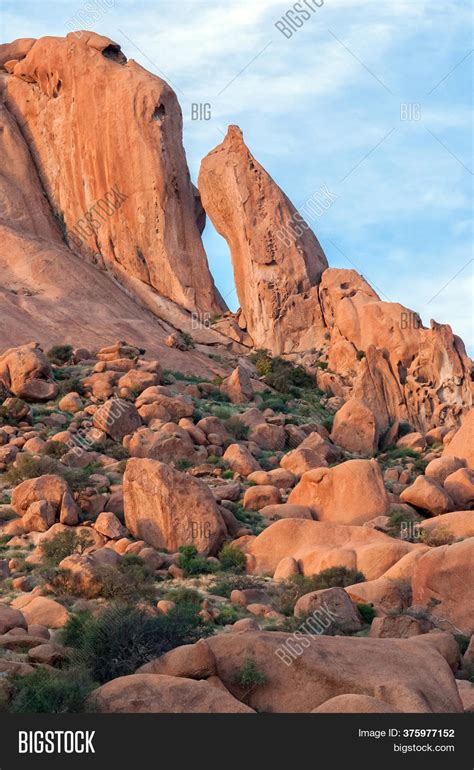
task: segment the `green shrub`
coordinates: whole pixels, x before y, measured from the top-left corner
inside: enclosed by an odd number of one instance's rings
[[[60,370],[55,371],[56,379],[60,381],[58,383],[59,387],[58,394],[60,396],[66,395],[73,392],[77,393],[82,396],[86,392],[81,380],[77,377],[58,378],[58,374]]]
[[[46,455],[38,458],[27,454],[20,454],[17,458],[14,466],[11,466],[3,478],[13,487],[25,480],[35,478],[44,475],[53,474],[62,476],[67,482],[72,490],[77,490],[87,485],[90,475],[102,469],[99,465],[90,465],[83,468],[70,468],[60,462],[54,457]]]
[[[52,458],[59,459],[67,452],[69,448],[64,442],[50,440],[46,442],[44,449],[44,455]]]
[[[181,546],[179,549],[180,557],[179,555],[177,566],[182,569],[186,577],[197,574],[207,574],[215,571],[215,567],[212,563],[207,561],[204,557],[199,556],[196,546],[191,545]]]
[[[291,392],[295,388],[309,388],[313,386],[313,381],[311,377],[302,366],[295,365],[279,357],[272,358],[267,354],[263,352],[258,352],[253,358],[258,376],[263,378],[264,382],[269,386],[280,392],[285,393]]]
[[[98,617],[83,617],[69,620],[63,631],[63,636],[75,650],[73,660],[90,671],[93,678],[102,684],[114,678],[134,673],[138,667],[174,648],[186,644],[194,643],[207,634],[208,630],[195,611],[195,607],[187,606],[178,606],[166,614],[152,614],[136,608],[112,606]],[[70,624],[74,624],[72,632]]]
[[[29,413],[29,408],[23,400],[18,398],[11,397],[8,404],[2,404],[0,407],[0,425],[10,425],[15,426],[24,419]]]
[[[11,679],[13,692],[9,706],[9,710],[15,713],[46,713],[50,714],[73,713],[78,713],[92,710],[86,706],[86,701],[91,692],[96,686],[90,674],[80,668],[74,668],[62,671],[53,671],[43,668],[38,668],[32,673],[25,676],[18,676]]]
[[[81,554],[94,543],[93,536],[84,531],[78,534],[72,528],[58,533],[49,539],[43,540],[40,544],[40,548],[43,555],[43,564],[49,567],[57,567],[60,562],[65,558],[75,553]]]
[[[175,602],[178,605],[182,605],[194,607],[196,612],[198,612],[200,608],[202,600],[201,594],[197,591],[191,588],[183,586],[166,591],[164,595],[164,599]]]
[[[100,595],[104,598],[118,603],[131,604],[139,600],[151,601],[155,598],[154,578],[152,573],[139,556],[132,554],[124,554],[117,565],[111,566],[101,566],[95,569],[95,576],[101,585]]]
[[[421,516],[415,512],[405,510],[401,508],[395,507],[389,512],[389,520],[387,528],[387,532],[390,536],[400,538],[403,531],[415,533],[414,525],[415,525],[423,520]],[[412,537],[402,538],[404,539],[412,541],[417,538]]]
[[[344,587],[367,580],[361,572],[355,570],[349,570],[343,566],[327,568],[317,575],[305,576],[297,574],[290,577],[279,586],[272,591],[274,596],[273,603],[274,607],[280,612],[285,615],[289,615],[293,614],[295,604],[301,596],[314,591],[335,587]]]
[[[71,358],[73,351],[73,347],[70,345],[55,345],[47,352],[47,356],[50,362],[55,365],[59,366],[63,365],[68,362]]]
[[[266,583],[261,579],[256,577],[245,575],[228,575],[223,576],[219,576],[208,587],[209,592],[214,595],[229,598],[233,590],[242,590],[250,588],[266,588]]]
[[[252,658],[248,657],[241,668],[236,674],[234,682],[245,690],[247,695],[258,686],[263,686],[267,681],[267,677],[265,673],[258,668],[256,661]]]
[[[225,426],[227,431],[232,437],[238,441],[245,440],[248,438],[249,430],[249,426],[245,425],[237,416],[232,416],[225,421]]]
[[[237,610],[233,607],[228,607],[224,606],[219,609],[219,615],[215,619],[216,625],[220,626],[224,626],[232,624],[239,620],[240,616]]]
[[[212,415],[221,420],[226,421],[230,420],[232,417],[232,413],[230,409],[226,407],[221,406],[217,406],[212,408]]]
[[[356,357],[358,361],[361,361],[366,355],[364,351],[362,350],[358,350],[356,354]]]
[[[218,556],[222,569],[225,570],[237,572],[244,572],[246,567],[246,557],[244,553],[230,543],[226,543],[219,553]]]
[[[357,608],[363,620],[367,624],[371,624],[375,616],[375,610],[372,604],[362,603],[358,603]]]

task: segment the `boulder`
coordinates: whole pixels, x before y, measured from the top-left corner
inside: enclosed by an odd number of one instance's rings
[[[206,641],[203,639],[192,645],[184,645],[174,649],[158,658],[151,661],[141,666],[135,673],[139,674],[146,673],[159,674],[176,677],[183,677],[191,679],[205,679],[216,674],[216,666],[214,656]]]
[[[253,390],[250,373],[248,369],[242,365],[238,365],[233,371],[230,376],[224,379],[220,386],[221,393],[228,397],[231,402],[237,404],[245,403],[251,401],[253,397]]]
[[[288,498],[288,503],[305,505],[311,508],[319,521],[361,525],[377,516],[385,514],[388,510],[389,502],[378,463],[374,460],[350,460],[332,468],[319,468],[305,473]]]
[[[47,401],[53,399],[59,390],[53,379],[51,364],[37,343],[32,343],[5,351],[0,357],[0,383],[16,396],[27,401]]]
[[[22,612],[5,604],[0,603],[0,637],[14,628],[22,628],[26,630],[28,626],[27,622]]]
[[[260,712],[310,712],[333,697],[355,693],[379,699],[402,712],[447,713],[460,713],[461,706],[453,674],[447,662],[434,645],[419,645],[416,639],[379,639],[355,637],[306,635],[292,636],[285,632],[262,632],[217,634],[207,640],[216,660],[218,676],[235,697],[242,697],[242,690],[236,682],[238,674],[247,659],[253,660],[258,670],[266,676],[266,683],[253,689],[247,696],[246,700],[250,706]]]
[[[444,514],[422,521],[418,525],[421,531],[427,533],[431,538],[440,541],[445,538],[447,544],[456,539],[462,539],[474,537],[474,512],[470,510],[464,511],[456,511]]]
[[[379,638],[408,638],[422,634],[429,630],[431,624],[406,614],[388,615],[380,617],[375,617],[372,622],[369,634],[370,637]]]
[[[69,613],[65,607],[58,602],[48,597],[36,596],[22,605],[21,610],[28,624],[28,625],[35,624],[46,626],[48,628],[56,629],[64,626],[69,618]]]
[[[127,464],[123,485],[125,518],[125,524],[132,534],[157,549],[166,548],[174,553],[182,545],[194,545],[202,555],[214,555],[219,549],[226,534],[226,527],[218,506],[208,486],[201,481],[155,460],[130,459]]]
[[[461,468],[450,474],[445,480],[444,489],[453,502],[453,507],[457,510],[466,510],[474,507],[474,471],[466,468]]]
[[[127,531],[115,514],[112,512],[104,511],[99,514],[93,526],[97,532],[110,539],[117,540],[127,535]]]
[[[247,571],[253,574],[273,574],[284,557],[292,557],[298,562],[301,572],[306,575],[316,574],[327,568],[335,566],[344,566],[349,569],[358,569],[369,581],[379,577],[409,552],[420,549],[427,550],[424,546],[413,544],[392,538],[380,532],[364,527],[341,525],[301,519],[282,519],[272,524],[256,537],[235,544],[247,554]]]
[[[240,444],[235,443],[229,445],[223,455],[223,459],[233,471],[242,476],[246,477],[252,473],[252,472],[260,470],[260,465],[247,448]]]
[[[453,503],[446,491],[442,488],[440,484],[431,478],[419,475],[413,484],[402,491],[400,495],[400,500],[421,510],[426,514],[435,516],[446,513],[453,509]]]
[[[298,447],[284,455],[280,462],[281,467],[292,472],[295,476],[299,478],[307,471],[322,467],[327,467],[328,463],[321,453],[316,450],[309,447]]]
[[[456,471],[465,466],[465,461],[454,456],[444,455],[430,461],[426,467],[425,471],[425,475],[435,481],[442,486],[447,477]]]
[[[353,714],[358,713],[399,713],[399,709],[393,707],[384,701],[370,696],[357,694],[347,694],[332,697],[312,711],[312,713],[349,713]]]
[[[416,565],[412,580],[413,604],[429,609],[437,619],[437,623],[456,633],[472,634],[474,630],[474,593],[471,573],[474,560],[474,537],[464,541],[431,549],[420,558]]]
[[[91,694],[91,700],[99,712],[107,713],[252,713],[252,709],[241,703],[230,694],[204,681],[150,673],[141,673],[117,678],[101,686]]]
[[[355,398],[351,398],[335,413],[331,434],[331,438],[335,444],[350,452],[365,455],[372,455],[377,450],[379,438],[378,429],[375,418],[372,412],[364,402]]]
[[[256,511],[267,506],[281,503],[281,493],[277,486],[263,485],[258,485],[247,488],[243,500],[244,509]]]
[[[298,599],[295,605],[294,612],[295,617],[300,618],[310,615],[319,621],[323,632],[330,633],[353,633],[360,630],[362,626],[360,615],[345,590],[339,587],[319,590],[305,594]]]
[[[55,522],[55,509],[53,505],[46,500],[39,500],[32,503],[31,504],[22,518],[22,522],[25,533],[34,532],[46,532]]]
[[[12,492],[12,506],[17,513],[22,516],[27,512],[32,503],[36,503],[39,501],[46,501],[53,507],[55,511],[59,511],[62,503],[64,494],[70,491],[67,483],[62,477],[52,474],[48,474],[35,478],[26,480],[19,484]]]
[[[313,519],[312,513],[310,508],[306,506],[286,503],[281,503],[279,504],[273,504],[267,505],[260,509],[259,510],[260,515],[268,519],[290,518]]]
[[[443,452],[443,457],[449,456],[453,456],[465,461],[468,468],[474,471],[474,443],[473,439],[474,433],[474,409],[472,409],[464,415],[461,426],[457,431],[449,443],[445,448]]]
[[[99,430],[104,432],[116,441],[120,441],[127,435],[134,433],[141,425],[141,418],[135,406],[129,402],[122,399],[114,398],[107,401],[94,413],[93,420],[94,427]]]

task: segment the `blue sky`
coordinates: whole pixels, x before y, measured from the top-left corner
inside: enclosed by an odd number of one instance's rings
[[[72,28],[90,28],[119,42],[126,55],[172,83],[183,107],[185,144],[192,177],[196,180],[201,158],[221,141],[229,123],[239,124],[249,148],[299,208],[323,186],[335,197],[331,206],[310,222],[333,267],[355,267],[374,285],[383,299],[398,301],[418,311],[426,324],[432,319],[451,324],[473,354],[472,153],[471,117],[472,71],[472,16],[470,0],[328,0],[311,10],[310,17],[288,40],[274,25],[292,5],[285,0],[184,0],[179,3],[155,0],[55,0],[30,2],[2,1],[1,40],[64,34]],[[232,309],[237,306],[227,245],[207,224],[205,242],[211,268],[220,289]],[[191,103],[211,103],[211,120],[192,120]],[[97,17],[86,24],[73,22],[79,13],[90,14],[92,9]]]

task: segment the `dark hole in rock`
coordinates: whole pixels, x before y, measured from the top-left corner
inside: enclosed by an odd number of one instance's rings
[[[120,49],[121,48],[117,45],[110,44],[102,50],[102,55],[106,58],[110,59],[120,64],[124,64],[128,61],[125,56]]]
[[[152,120],[159,121],[161,122],[164,117],[165,117],[166,113],[166,112],[165,108],[163,104],[158,104],[155,108],[155,109],[152,115]]]

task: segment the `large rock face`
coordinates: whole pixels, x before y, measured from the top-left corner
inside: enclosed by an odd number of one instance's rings
[[[155,548],[165,548],[174,553],[181,545],[194,545],[201,554],[216,554],[226,534],[226,528],[217,504],[208,486],[199,480],[180,472],[161,462],[155,460],[134,458],[128,461],[124,481],[124,506],[126,526],[134,536],[145,541]]]
[[[318,241],[284,193],[246,147],[240,129],[236,126],[230,126],[224,142],[212,151],[202,162],[199,178],[199,186],[204,207],[216,228],[229,244],[234,269],[236,288],[242,310],[241,324],[246,326],[255,346],[277,353],[308,349],[314,346],[314,328],[322,326],[317,289],[322,272],[327,266],[326,258]]]
[[[288,633],[270,632],[242,632],[216,635],[208,640],[208,644],[215,656],[218,676],[235,697],[242,698],[242,690],[236,683],[238,672],[248,658],[255,660],[258,669],[266,675],[266,683],[253,689],[246,698],[249,707],[264,712],[309,712],[334,696],[354,693],[374,697],[404,712],[458,712],[462,710],[454,677],[448,664],[434,644],[420,644],[416,638],[407,640],[314,636],[289,637]]]
[[[50,203],[62,226],[65,239],[74,250],[115,274],[134,291],[142,290],[142,298],[160,315],[159,298],[154,299],[154,292],[190,311],[215,313],[224,309],[210,275],[198,227],[195,194],[190,178],[182,142],[182,115],[175,94],[166,83],[123,55],[118,45],[108,38],[84,31],[80,35],[68,34],[66,38],[47,37],[37,40],[24,57],[9,66],[10,75],[5,78],[6,104],[16,118],[29,145]]]

